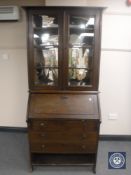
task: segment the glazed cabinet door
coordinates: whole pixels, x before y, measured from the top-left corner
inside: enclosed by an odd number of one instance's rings
[[[64,37],[65,51],[64,56],[65,56],[64,60],[64,64],[67,69],[64,70],[64,74],[66,78],[64,83],[64,87],[69,90],[97,90],[99,69],[98,71],[99,65],[99,56],[100,38],[99,40],[100,34],[100,11],[86,8],[86,9],[81,8],[77,8],[75,9],[67,9],[65,17],[65,39]]]
[[[67,90],[94,91],[98,89],[99,69],[100,46],[100,42],[101,14],[102,10],[98,8],[92,8],[74,7],[67,8],[69,7],[44,7],[42,8],[32,8],[28,9],[28,40],[29,38],[28,49],[29,72],[30,88],[32,90]]]
[[[63,16],[62,15],[61,10],[54,9],[50,10],[46,9],[42,9],[37,8],[39,9],[30,9],[28,12],[28,22],[29,20],[28,31],[29,36],[28,38],[29,42],[28,45],[29,49],[28,54],[29,60],[28,58],[29,71],[30,89],[45,89],[43,90],[49,89],[47,90],[54,89],[60,89],[62,85],[60,84],[62,83],[61,78],[62,77],[61,73],[61,69],[62,63],[61,64],[62,54],[62,31],[63,25],[62,20]]]

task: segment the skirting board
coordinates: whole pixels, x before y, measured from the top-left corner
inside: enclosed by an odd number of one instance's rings
[[[13,132],[26,133],[27,131],[27,127],[12,127],[0,126],[0,132]]]
[[[99,136],[100,140],[101,141],[131,141],[131,135],[101,135]]]
[[[101,135],[99,136],[100,140],[101,141],[131,141],[131,135]],[[16,132],[23,133],[27,133],[27,128],[25,127],[12,127],[0,126],[0,132]]]

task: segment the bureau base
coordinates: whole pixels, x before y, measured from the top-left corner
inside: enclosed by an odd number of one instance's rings
[[[96,154],[66,154],[46,154],[32,153],[31,156],[31,170],[33,170],[34,166],[41,166],[45,165],[45,166],[49,165],[54,166],[79,166],[77,165],[82,166],[91,166],[93,167],[93,171],[95,174],[96,158]]]

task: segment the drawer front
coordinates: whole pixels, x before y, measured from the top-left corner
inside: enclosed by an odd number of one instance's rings
[[[77,144],[71,144],[55,143],[32,143],[31,146],[31,152],[38,153],[96,153],[96,150],[97,146],[96,142],[92,143],[88,143],[84,144],[85,143]]]
[[[77,132],[72,133],[64,131],[65,132],[49,132],[45,131],[41,132],[31,132],[33,131],[29,132],[29,137],[31,142],[56,142],[60,143],[58,142],[65,143],[82,143],[80,142],[89,143],[96,142],[98,137],[98,133],[96,132],[87,132],[81,133],[77,131]]]
[[[30,124],[29,129],[36,131],[50,131],[55,132],[59,131],[60,132],[64,131],[72,133],[76,133],[80,132],[82,133],[86,131],[97,131],[98,129],[98,123],[96,121],[90,120],[91,121],[87,120],[32,120]]]

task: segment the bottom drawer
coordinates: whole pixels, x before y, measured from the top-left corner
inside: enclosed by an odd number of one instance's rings
[[[97,148],[97,144],[95,143],[78,144],[69,144],[53,143],[32,143],[31,146],[31,152],[42,153],[95,153]]]

